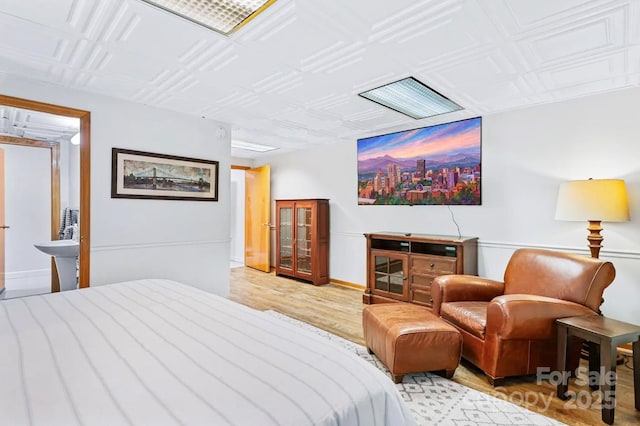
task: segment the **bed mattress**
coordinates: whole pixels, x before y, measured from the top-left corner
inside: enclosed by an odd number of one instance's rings
[[[413,424],[413,419],[390,379],[354,354],[320,337],[263,313],[189,286],[168,280],[147,279],[0,302],[0,423],[10,425],[357,425],[365,426]]]

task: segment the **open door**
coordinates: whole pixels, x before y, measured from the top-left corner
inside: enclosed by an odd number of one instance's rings
[[[266,165],[261,167],[245,170],[245,266],[269,273],[270,271],[270,166]]]
[[[5,222],[4,190],[5,186],[4,157],[4,150],[0,148],[0,293],[4,292],[5,286],[5,232],[8,227]]]

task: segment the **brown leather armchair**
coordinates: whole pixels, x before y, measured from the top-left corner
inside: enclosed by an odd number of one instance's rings
[[[519,249],[514,252],[506,268],[503,282],[467,275],[443,275],[434,279],[431,288],[433,303],[433,312],[455,326],[463,336],[463,357],[483,370],[493,385],[495,379],[518,375],[535,374],[538,367],[548,367],[554,371],[556,363],[556,332],[555,319],[596,313],[601,303],[603,291],[615,278],[615,269],[610,262],[583,256],[539,249]],[[574,356],[576,364],[579,356]]]

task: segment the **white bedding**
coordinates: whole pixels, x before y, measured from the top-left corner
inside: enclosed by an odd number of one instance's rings
[[[255,425],[351,425],[372,426],[413,424],[414,420],[390,379],[355,355],[321,338],[260,312],[188,286],[167,280],[141,280],[67,292],[9,300],[0,302],[0,423],[10,425]]]

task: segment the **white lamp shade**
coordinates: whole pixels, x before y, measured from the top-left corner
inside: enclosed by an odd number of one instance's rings
[[[559,220],[576,221],[599,221],[618,222],[629,221],[629,215],[626,188],[623,180],[615,179],[591,179],[587,180],[569,181],[561,184],[558,195],[555,218]]]

